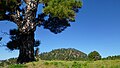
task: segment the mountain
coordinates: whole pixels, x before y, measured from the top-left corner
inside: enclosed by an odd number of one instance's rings
[[[45,60],[86,60],[87,58],[87,54],[84,53],[78,50],[73,48],[69,48],[65,49],[66,48],[62,48],[60,49],[56,49],[49,52],[45,52],[40,54],[40,59]]]

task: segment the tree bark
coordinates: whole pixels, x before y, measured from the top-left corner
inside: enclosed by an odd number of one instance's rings
[[[34,50],[34,41],[35,43],[34,36],[34,31],[30,32],[32,33],[26,34],[21,33],[20,35],[20,39],[21,45],[19,49],[19,56],[17,60],[17,63],[24,63],[28,62],[35,61]]]

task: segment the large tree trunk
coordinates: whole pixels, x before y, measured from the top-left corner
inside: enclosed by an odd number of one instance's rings
[[[17,60],[18,63],[24,63],[28,62],[35,61],[34,52],[34,41],[35,43],[34,36],[34,31],[28,34],[25,34],[21,33],[20,38],[21,38],[20,41],[22,45],[20,47],[19,53],[20,51],[19,56]]]

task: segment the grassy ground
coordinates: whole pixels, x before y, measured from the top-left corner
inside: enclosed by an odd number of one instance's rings
[[[22,64],[11,65],[4,67],[7,68],[120,68],[120,60],[106,60],[92,61],[47,61],[41,60],[37,62],[31,62],[26,64],[20,65]]]

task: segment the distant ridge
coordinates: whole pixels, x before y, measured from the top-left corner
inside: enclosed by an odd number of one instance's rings
[[[87,54],[84,53],[76,49],[72,48],[61,48],[59,49],[55,49],[49,52],[45,52],[40,54],[40,59],[45,60],[86,60],[87,58]]]

